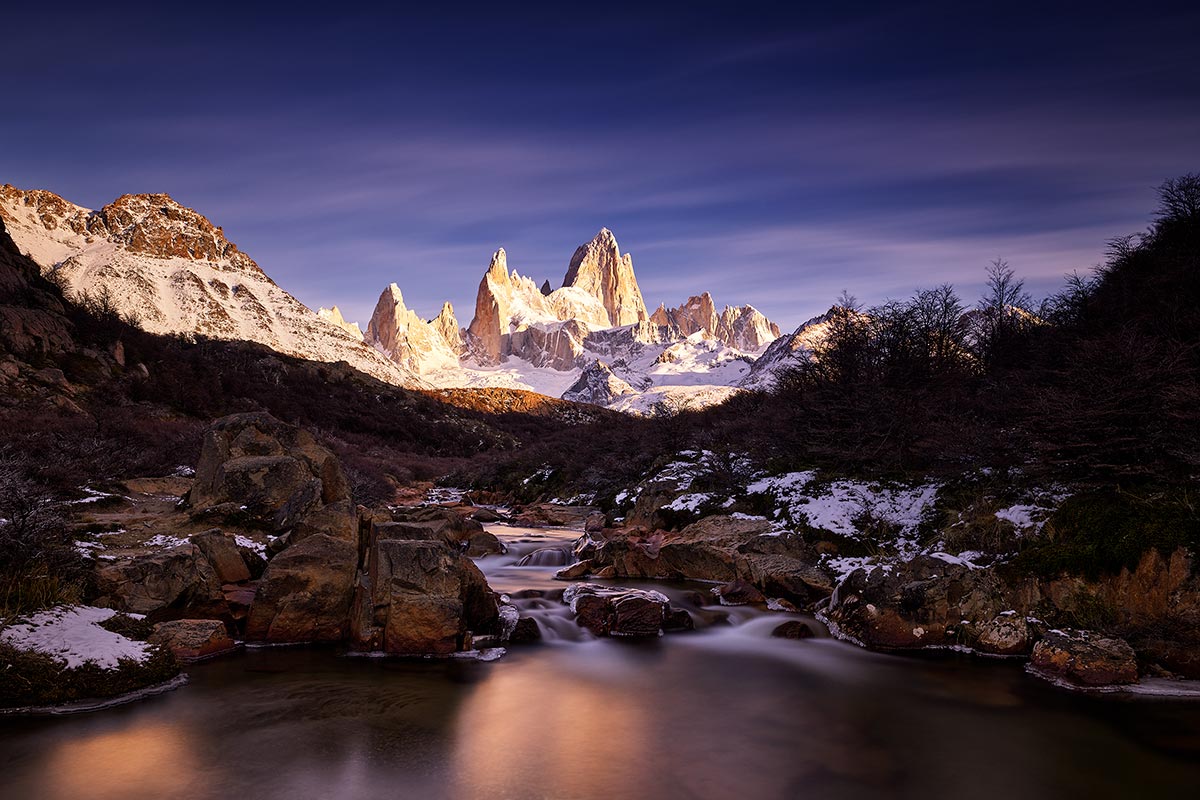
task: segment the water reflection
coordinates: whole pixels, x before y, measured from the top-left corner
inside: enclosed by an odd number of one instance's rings
[[[34,797],[44,797],[48,800],[90,798],[105,800],[129,797],[131,786],[143,794],[163,797],[184,796],[196,780],[199,766],[193,752],[192,736],[181,726],[163,720],[143,725],[104,732],[50,749],[45,764],[45,783]]]
[[[515,650],[499,662],[401,661],[341,657],[329,650],[268,649],[194,666],[188,688],[134,705],[90,715],[52,719],[0,719],[0,798],[162,800],[355,798],[735,798],[1022,797],[1171,797],[1200,784],[1200,705],[1071,697],[1033,681],[1012,665],[956,659],[904,659],[865,652],[824,637],[799,642],[772,639],[770,631],[784,616],[698,606],[688,591],[669,585],[671,599],[717,619],[699,631],[639,644],[595,639],[580,632],[556,600],[536,597],[520,601],[559,636],[549,645]],[[550,567],[515,567],[522,554],[572,534],[547,532],[483,566],[515,587],[561,588]]]

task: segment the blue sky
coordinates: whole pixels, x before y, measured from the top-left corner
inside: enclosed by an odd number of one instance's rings
[[[1194,56],[1200,13],[1189,4],[1143,3],[1118,9],[1050,3],[776,4],[697,1],[685,4],[454,4],[380,11],[349,4],[252,11],[215,4],[100,5],[6,10],[4,114],[0,130],[0,182],[48,189],[95,208],[126,192],[165,192],[208,216],[282,285],[311,306],[336,304],[364,323],[384,285],[397,281],[411,306],[430,317],[449,298],[465,326],[491,252],[504,245],[512,268],[558,286],[574,248],[607,225],[632,257],[648,305],[680,303],[690,293],[711,290],[718,303],[751,303],[788,328],[825,309],[844,287],[868,303],[906,295],[916,288],[950,281],[974,299],[989,260],[1005,257],[1039,294],[1057,288],[1064,273],[1099,262],[1107,238],[1146,227],[1162,179],[1200,168],[1200,60]]]

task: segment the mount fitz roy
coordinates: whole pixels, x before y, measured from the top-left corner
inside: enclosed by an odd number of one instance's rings
[[[522,389],[634,413],[662,413],[714,404],[743,389],[769,389],[780,372],[807,358],[826,327],[820,317],[781,339],[779,328],[751,306],[717,308],[707,291],[676,307],[647,311],[628,253],[621,254],[615,235],[606,228],[574,251],[559,289],[510,271],[503,248],[494,252],[478,288],[472,320],[463,328],[448,301],[434,319],[426,320],[406,306],[400,287],[393,283],[382,291],[366,329],[345,320],[337,307],[314,312],[284,290],[206,218],[163,194],[125,195],[96,211],[77,206],[49,191],[0,186],[0,212],[17,246],[74,293],[99,294],[149,332],[257,342],[288,355],[324,362],[342,361],[387,383],[418,388],[499,387]]]

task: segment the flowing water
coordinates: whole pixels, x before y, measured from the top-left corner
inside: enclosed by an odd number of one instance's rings
[[[692,586],[641,584],[661,590],[696,616],[699,630],[646,642],[597,640],[579,631],[559,601],[524,595],[514,601],[538,620],[545,638],[541,645],[515,648],[499,661],[356,659],[312,647],[260,649],[194,666],[189,685],[175,692],[102,712],[58,718],[0,718],[0,797],[39,800],[246,798],[256,800],[324,798],[861,798],[897,797],[1042,798],[1182,798],[1200,792],[1200,703],[1141,698],[1083,697],[1059,691],[1025,675],[1018,664],[961,657],[905,658],[873,654],[831,639],[810,617],[699,605]],[[574,532],[495,527],[511,551],[479,561],[495,589],[509,594],[561,590],[552,554],[517,562],[539,548],[563,546]],[[770,630],[789,617],[809,620],[818,637],[800,642],[770,638]]]

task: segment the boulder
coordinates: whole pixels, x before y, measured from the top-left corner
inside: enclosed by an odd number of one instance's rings
[[[828,596],[832,589],[830,576],[817,565],[821,555],[799,535],[775,531],[773,523],[765,520],[716,515],[703,518],[679,531],[657,531],[651,534],[634,530],[607,533],[608,538],[594,545],[591,556],[594,561],[593,573],[610,564],[618,577],[717,581],[724,584],[741,581],[772,597],[782,597],[802,606]]]
[[[495,634],[499,632],[499,615],[495,597],[476,565],[439,538],[392,538],[410,533],[426,533],[427,529],[407,524],[385,523],[373,526],[364,569],[359,575],[356,588],[351,639],[356,648],[404,655],[449,654],[463,648],[472,634]]]
[[[915,649],[959,644],[961,620],[992,620],[1006,610],[1013,608],[1012,590],[990,569],[974,569],[955,559],[923,555],[890,568],[858,569],[849,574],[832,593],[825,615],[835,633],[870,648],[883,649]]]
[[[1008,610],[980,626],[978,630],[978,637],[974,643],[974,649],[984,654],[1011,656],[1028,655],[1034,645],[1035,634],[1026,617]]]
[[[217,620],[195,619],[181,619],[156,624],[148,642],[163,646],[170,650],[177,660],[183,662],[194,661],[233,651],[237,646],[235,642],[229,635],[223,622]]]
[[[805,622],[798,620],[789,620],[779,625],[771,631],[772,637],[796,640],[812,638],[814,634],[810,626]]]
[[[323,506],[312,511],[299,520],[291,534],[290,540],[293,544],[315,534],[325,534],[337,539],[357,544],[359,534],[358,517],[355,505],[348,499]]]
[[[249,611],[245,636],[248,641],[279,643],[330,642],[342,640],[348,633],[358,559],[358,548],[353,544],[325,534],[315,534],[286,549],[269,562]]]
[[[1034,646],[1030,666],[1032,672],[1046,678],[1084,687],[1097,687],[1137,683],[1138,678],[1137,660],[1133,649],[1124,640],[1079,630],[1051,630]]]
[[[669,600],[659,592],[583,583],[570,586],[564,593],[564,600],[576,616],[576,623],[599,636],[630,637],[649,637],[661,635],[671,610]]]
[[[233,537],[228,536],[217,528],[191,536],[190,541],[200,549],[212,566],[221,583],[237,583],[251,579],[251,572]]]
[[[667,614],[663,624],[663,630],[666,632],[683,632],[695,630],[695,623],[690,613],[683,609],[672,609]]]
[[[594,562],[589,559],[585,559],[557,571],[554,577],[559,580],[576,580],[588,576],[594,566]]]
[[[527,644],[540,641],[542,637],[540,629],[537,624],[536,620],[531,617],[521,617],[507,639],[510,644]]]
[[[223,514],[242,512],[269,529],[284,532],[294,527],[315,510],[350,499],[350,490],[338,460],[329,450],[319,445],[307,431],[284,423],[263,412],[230,415],[217,420],[206,431],[194,482],[185,499],[186,504],[196,515],[217,510]]]
[[[152,621],[185,615],[201,617],[218,617],[226,612],[220,580],[209,560],[197,545],[189,543],[164,550],[111,562],[98,562],[95,572],[97,597],[93,605],[149,616]]]
[[[765,604],[766,598],[757,588],[743,580],[739,579],[713,589],[712,593],[716,595],[722,605],[730,605]]]
[[[475,520],[482,523],[487,522],[497,522],[502,520],[503,516],[494,510],[486,508],[475,508],[472,512],[471,517]]]

